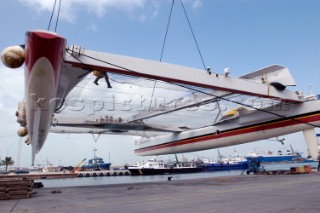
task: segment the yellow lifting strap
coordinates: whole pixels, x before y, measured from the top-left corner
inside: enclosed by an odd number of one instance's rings
[[[246,110],[246,108],[242,106],[238,107],[230,111],[223,115],[224,116],[231,116],[235,115],[239,113],[239,111]]]

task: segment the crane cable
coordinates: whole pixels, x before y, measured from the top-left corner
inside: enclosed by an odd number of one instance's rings
[[[167,24],[166,31],[162,47],[160,59],[160,63],[162,61],[163,53],[164,53],[164,49],[165,45],[168,32],[171,20],[171,17],[172,13],[175,0],[172,0],[172,3],[169,16]]]
[[[180,0],[180,2],[181,4],[186,18],[191,32],[197,48],[199,54],[205,71],[206,69],[207,71],[207,67],[206,66],[201,52],[195,35],[190,21],[187,13],[183,3],[182,0]],[[162,59],[165,45],[168,32],[171,20],[171,17],[175,1],[176,0],[172,0],[171,8],[170,11],[168,20],[167,25],[166,31],[163,43],[161,52],[160,61],[161,63]],[[157,81],[155,81],[151,97],[150,103],[149,110],[151,110],[152,100],[154,94],[155,88]]]
[[[51,16],[50,19],[47,30],[49,31],[50,29],[51,22],[52,20],[56,5],[56,0],[54,2],[54,4],[52,10]]]
[[[172,13],[175,0],[172,0],[171,8],[170,11],[167,24],[166,30],[162,46],[161,53],[159,61],[162,62],[163,52],[164,54],[164,48],[166,43],[166,39],[168,34],[169,26],[170,26],[171,18]],[[153,89],[152,92],[150,100],[149,111],[151,110],[152,102],[152,101],[154,94],[157,82],[158,81],[154,81]]]
[[[313,124],[309,122],[300,121],[300,120],[293,118],[289,118],[280,114],[273,112],[268,111],[263,109],[246,104],[242,103],[238,101],[231,100],[227,98],[220,96],[205,92],[194,88],[190,88],[187,86],[186,86],[179,84],[174,83],[174,84],[182,87],[185,88],[210,96],[216,97],[218,99],[224,100],[230,102],[246,107],[250,108],[266,113],[277,116],[284,119],[289,119],[296,122],[309,125],[315,128],[320,128],[320,126],[318,125]]]
[[[59,19],[60,12],[61,6],[61,1],[63,0],[59,0],[59,5],[57,19],[56,18],[55,32],[56,32]]]
[[[205,71],[206,69],[207,71],[207,67],[206,66],[201,52],[196,38],[194,32],[190,21],[188,17],[188,15],[185,8],[183,3],[182,0],[180,0],[180,2],[184,11],[185,16],[189,25],[189,27],[193,36],[198,52],[201,58],[202,63]]]
[[[54,3],[52,10],[51,16],[49,22],[47,30],[49,31],[50,30],[51,22],[55,11],[56,5],[56,1],[58,0],[55,0]],[[59,0],[58,12],[56,20],[55,28],[55,32],[56,32],[58,23],[59,21],[59,17],[61,8],[61,4],[62,0]]]
[[[279,114],[274,112],[272,112],[262,109],[249,105],[242,103],[237,101],[231,100],[222,96],[220,96],[205,92],[195,88],[186,86],[178,83],[162,81],[163,82],[170,84],[171,84],[184,88],[200,93],[205,94],[209,96],[215,97],[222,100],[234,103],[250,108],[260,111],[277,116],[278,117],[285,119],[289,119],[296,122],[314,127],[320,128],[320,126],[318,125],[313,124],[309,122],[300,121],[300,120],[294,118],[290,118]],[[111,63],[101,59],[95,58],[91,56],[84,54],[82,54],[82,56],[101,62],[105,63],[112,66],[128,71],[134,73],[140,73],[131,69],[118,65]],[[82,60],[77,59],[79,62],[80,60],[82,64],[87,65],[81,61]],[[148,79],[156,81],[155,79],[149,78],[145,78]]]

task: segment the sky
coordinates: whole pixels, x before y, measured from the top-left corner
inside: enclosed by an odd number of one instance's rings
[[[320,1],[316,0],[200,0],[183,0],[184,5],[206,67],[210,66],[213,72],[222,73],[225,67],[230,68],[230,75],[237,77],[273,64],[278,64],[288,67],[298,85],[289,89],[296,91],[302,91],[307,94],[320,92],[320,12]],[[77,44],[87,49],[159,61],[172,1],[168,0],[95,0],[62,0],[58,23],[55,13],[49,26],[54,0],[2,0],[0,8],[0,50],[12,45],[24,43],[26,31],[36,29],[49,29],[58,33],[67,39],[68,45]],[[75,165],[83,159],[92,157],[94,147],[98,150],[98,154],[115,165],[132,164],[142,159],[146,160],[150,157],[139,157],[134,154],[134,143],[132,137],[103,135],[95,142],[93,135],[57,134],[50,133],[44,146],[36,158],[36,164],[44,164],[48,161],[54,164]],[[24,89],[24,73],[23,68],[12,70],[0,63],[0,159],[11,155],[18,166],[27,166],[31,164],[31,147],[26,145],[15,135],[19,126],[16,122],[15,112],[19,101],[23,99]],[[173,9],[162,61],[175,64],[203,69],[203,65],[179,0],[176,0]],[[276,150],[284,146],[272,139],[219,149],[222,154],[232,154],[234,150],[241,154],[245,154],[257,147],[261,150]],[[285,136],[285,148],[292,144],[294,149],[306,153],[306,147],[302,133]],[[198,156],[214,158],[218,155],[216,150],[203,151],[183,154],[187,158],[192,159]],[[163,158],[174,158],[171,156],[163,156]]]

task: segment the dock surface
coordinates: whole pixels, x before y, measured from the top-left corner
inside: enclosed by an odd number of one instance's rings
[[[246,212],[272,213],[276,212],[287,213],[297,212],[320,213],[320,173],[313,173],[311,174],[287,175],[248,175],[186,180],[175,180],[174,177],[169,181],[162,182],[107,185],[75,187],[59,188],[48,188],[34,189],[32,198],[15,200],[0,201],[0,213],[20,213],[24,212],[33,213],[72,213],[76,212],[78,213],[93,212],[97,213],[114,212],[122,212],[139,213],[144,212],[161,213],[168,212],[183,213],[194,212],[199,213],[206,212],[228,213],[235,212],[239,213]]]

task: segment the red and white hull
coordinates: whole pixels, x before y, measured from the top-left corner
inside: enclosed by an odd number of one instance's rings
[[[194,130],[185,131],[181,133],[172,133],[174,134],[155,137],[142,138],[140,141],[136,141],[137,148],[134,152],[138,155],[156,155],[178,153],[211,149],[229,146],[266,139],[279,136],[280,135],[285,135],[301,131],[307,131],[320,125],[320,101],[311,101],[299,105],[292,104],[289,111],[277,112],[286,118],[277,117],[270,119],[262,119],[263,122],[257,119],[262,118],[263,115],[272,116],[272,114],[257,111],[257,112],[247,116],[247,118],[239,118],[224,125],[223,124]],[[247,122],[251,120],[254,121],[249,125],[244,125],[241,119],[243,119]],[[289,118],[285,113],[293,115]]]
[[[32,161],[34,161],[35,154],[41,149],[47,137],[50,128],[55,107],[55,100],[59,83],[60,74],[66,45],[66,40],[62,37],[54,33],[45,31],[31,31],[26,33],[26,40],[25,53],[26,57],[25,62],[25,85],[26,121],[29,139],[32,146]]]

